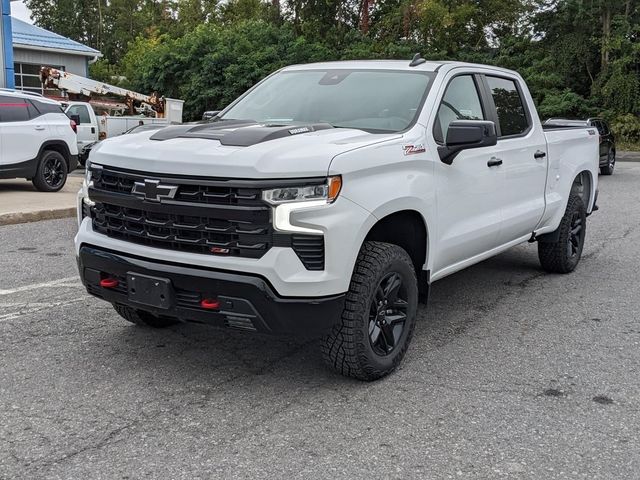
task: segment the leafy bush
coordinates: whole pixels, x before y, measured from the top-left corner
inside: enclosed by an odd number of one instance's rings
[[[634,144],[640,143],[640,118],[633,114],[626,114],[616,117],[611,123],[611,128],[616,136],[617,140],[625,143]]]

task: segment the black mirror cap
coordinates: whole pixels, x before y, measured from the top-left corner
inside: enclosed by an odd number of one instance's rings
[[[450,123],[447,131],[446,144],[437,148],[442,162],[450,165],[457,154],[462,150],[497,145],[497,135],[495,123],[491,121],[481,120],[457,120]]]
[[[202,120],[209,120],[217,116],[221,111],[222,110],[214,110],[210,111],[206,111],[203,113]]]

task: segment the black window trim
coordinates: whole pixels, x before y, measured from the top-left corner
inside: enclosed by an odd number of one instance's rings
[[[519,138],[527,136],[533,128],[533,123],[531,113],[521,86],[520,81],[517,77],[510,76],[499,73],[495,73],[484,73],[480,74],[487,98],[489,109],[491,112],[492,119],[496,125],[496,129],[498,137],[498,141],[516,138]],[[528,126],[523,132],[511,135],[502,135],[500,123],[498,117],[496,108],[488,81],[486,77],[500,78],[514,82],[517,91],[520,97],[523,107]]]
[[[437,132],[441,130],[438,118],[438,114],[443,100],[452,81],[458,77],[463,76],[471,76],[474,83],[482,111],[485,120],[492,120],[491,115],[487,108],[489,104],[487,103],[483,93],[483,89],[481,77],[481,74],[474,72],[466,71],[468,72],[461,72],[454,75],[448,80],[443,91],[442,95],[439,99],[435,112],[433,125],[431,132],[435,143],[441,146],[447,142],[443,131]],[[442,141],[437,140],[440,137]]]

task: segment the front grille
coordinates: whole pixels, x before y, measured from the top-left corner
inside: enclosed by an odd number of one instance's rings
[[[117,239],[150,246],[194,253],[211,254],[217,252],[222,255],[260,258],[271,246],[273,233],[266,217],[264,223],[248,225],[240,221],[214,219],[209,217],[153,212],[104,203],[96,203],[93,212],[93,227],[95,231]]]
[[[320,235],[292,235],[275,232],[271,222],[271,207],[262,200],[261,193],[263,189],[289,184],[321,184],[325,179],[263,180],[237,180],[211,179],[147,174],[97,166],[90,166],[92,174],[92,184],[89,188],[89,195],[95,203],[90,212],[94,231],[116,239],[148,246],[192,253],[251,258],[260,258],[273,246],[289,247],[293,249],[307,270],[324,270],[324,238]],[[151,181],[163,188],[153,191],[147,199],[146,184]]]

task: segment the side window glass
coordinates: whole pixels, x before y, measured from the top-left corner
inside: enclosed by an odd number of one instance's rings
[[[62,107],[58,104],[47,103],[40,101],[34,100],[33,103],[38,110],[42,115],[49,113],[64,113]]]
[[[483,120],[485,117],[478,92],[472,75],[462,75],[454,78],[448,85],[438,111],[435,124],[434,135],[437,142],[444,143],[450,123],[456,120]]]
[[[0,96],[0,122],[15,122],[26,121],[30,120],[29,115],[28,104],[21,98],[6,96]]]
[[[501,136],[517,135],[523,133],[529,127],[529,123],[526,114],[523,101],[519,93],[514,80],[507,79],[496,77],[486,76],[487,81],[493,98],[496,109],[501,131]]]
[[[81,124],[87,124],[91,123],[90,115],[86,106],[82,105],[74,105],[69,108],[68,113],[67,111],[68,116],[74,115],[78,116]]]
[[[595,125],[600,135],[606,135],[606,130],[604,122],[600,121],[596,121],[595,124],[597,125]]]
[[[27,107],[30,120],[31,119],[38,118],[41,114],[41,112],[40,112],[32,101],[27,101]]]

